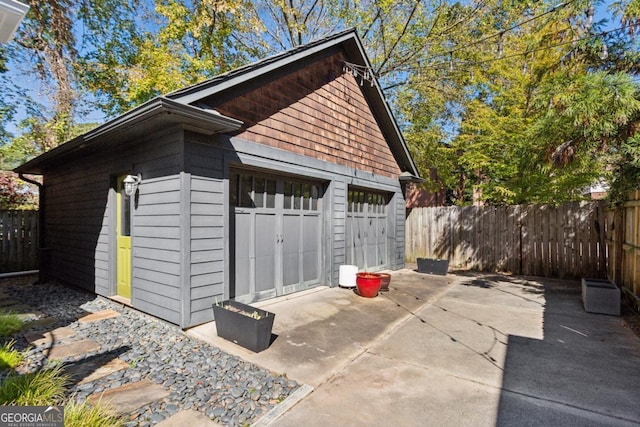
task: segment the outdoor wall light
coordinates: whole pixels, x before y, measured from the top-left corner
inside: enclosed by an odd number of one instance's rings
[[[137,190],[137,188],[142,179],[141,174],[136,175],[138,176],[127,175],[123,181],[124,188],[126,196],[130,197],[134,195]]]

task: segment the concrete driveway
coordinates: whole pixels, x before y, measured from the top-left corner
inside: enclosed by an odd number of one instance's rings
[[[584,312],[581,305],[579,282],[475,274],[439,276],[425,275],[406,269],[392,273],[391,291],[372,299],[361,298],[350,290],[338,288],[319,288],[257,305],[276,313],[274,332],[277,337],[268,350],[255,354],[215,336],[215,322],[191,329],[189,333],[275,372],[282,373],[304,384],[301,390],[259,421],[257,425],[298,426],[331,426],[554,425],[640,425],[640,341],[624,324],[621,318]]]

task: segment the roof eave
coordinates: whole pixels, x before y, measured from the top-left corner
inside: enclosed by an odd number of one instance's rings
[[[194,129],[202,133],[213,134],[233,131],[238,129],[242,126],[243,122],[221,114],[171,100],[164,97],[157,97],[104,124],[97,127],[25,163],[14,170],[19,173],[38,174],[42,173],[41,167],[48,162],[76,151],[81,150],[116,133],[123,133],[141,123],[165,114],[169,117],[169,121],[176,124],[182,124],[187,128]]]

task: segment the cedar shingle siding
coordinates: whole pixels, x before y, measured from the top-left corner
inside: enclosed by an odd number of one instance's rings
[[[358,81],[352,76],[343,72],[344,58],[340,52],[329,57],[321,59],[277,80],[269,82],[234,99],[214,106],[220,113],[242,120],[246,123],[236,136],[243,139],[326,161],[390,177],[399,175],[400,170],[361,91]]]

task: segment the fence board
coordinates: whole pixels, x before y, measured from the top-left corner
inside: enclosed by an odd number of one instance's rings
[[[602,219],[602,202],[576,202],[557,206],[541,205],[414,208],[407,217],[408,242],[412,242],[406,250],[407,261],[414,261],[419,257],[448,259],[452,268],[510,272],[517,274],[557,277],[607,277],[605,257],[601,256],[604,230],[598,231],[599,223]],[[421,239],[420,234],[429,237]]]
[[[0,237],[2,244],[0,256],[0,273],[33,270],[38,268],[38,211],[13,210],[0,211]]]

